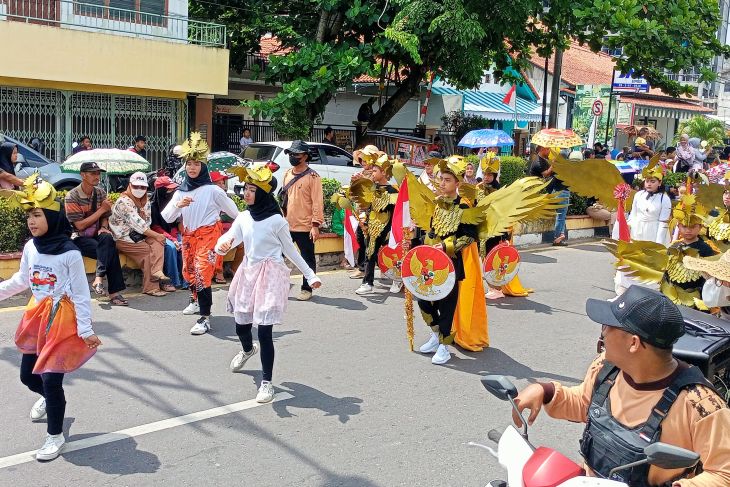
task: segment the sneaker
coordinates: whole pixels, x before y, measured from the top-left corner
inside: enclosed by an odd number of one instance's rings
[[[36,453],[36,459],[40,461],[49,461],[58,457],[65,442],[64,434],[52,435],[48,434],[44,444]]]
[[[247,360],[258,352],[258,345],[254,342],[253,348],[248,354],[242,350],[231,360],[230,365],[230,370],[235,373],[240,372],[243,368]]]
[[[301,290],[298,296],[297,295],[297,300],[302,301],[307,301],[311,299],[312,297],[312,291],[305,290]]]
[[[187,307],[183,310],[183,315],[190,315],[199,314],[200,312],[200,307],[197,301],[191,301]]]
[[[440,365],[444,364],[450,360],[451,355],[446,345],[440,344],[437,350],[432,359],[432,364]]]
[[[363,283],[355,291],[356,294],[361,295],[369,294],[373,292],[373,286],[369,284]]]
[[[388,292],[396,294],[400,293],[403,287],[403,284],[401,280],[394,280]]]
[[[501,290],[490,288],[488,292],[485,295],[486,299],[489,300],[495,300],[500,299],[505,297],[505,296]]]
[[[193,335],[202,335],[208,332],[211,328],[209,317],[201,316],[197,321],[195,325],[191,328],[190,333]]]
[[[44,397],[40,397],[32,407],[30,411],[30,419],[35,422],[40,420],[46,416],[46,401]]]
[[[430,339],[419,348],[420,353],[431,353],[435,352],[438,348],[440,343],[438,334],[432,331]]]
[[[349,274],[349,278],[352,279],[362,279],[365,275],[366,274],[362,271],[358,269]]]
[[[273,401],[275,393],[273,385],[269,382],[262,382],[255,400],[259,403],[268,403]]]

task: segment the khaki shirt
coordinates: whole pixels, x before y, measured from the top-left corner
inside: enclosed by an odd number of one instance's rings
[[[324,207],[322,183],[320,176],[313,170],[308,174],[297,181],[288,189],[287,212],[286,219],[290,227],[290,231],[297,232],[309,232],[313,226],[321,226],[324,222]],[[290,168],[285,174],[282,187],[286,186],[289,181],[295,177],[295,175]]]

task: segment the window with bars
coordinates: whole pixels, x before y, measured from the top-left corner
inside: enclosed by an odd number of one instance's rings
[[[124,22],[145,24],[162,25],[165,21],[164,17],[167,13],[167,0],[81,0],[76,2],[76,13],[81,15],[118,20]]]

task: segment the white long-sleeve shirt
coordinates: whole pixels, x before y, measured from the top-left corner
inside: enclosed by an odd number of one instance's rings
[[[299,269],[310,284],[321,281],[303,259],[294,244],[291,237],[288,224],[282,215],[274,215],[261,221],[254,221],[249,211],[243,211],[236,219],[229,230],[220,237],[216,245],[216,253],[225,254],[218,250],[223,243],[233,240],[232,249],[243,242],[245,253],[245,263],[254,264],[266,259],[270,259],[284,264],[282,253]]]
[[[191,191],[176,191],[161,213],[162,217],[168,222],[172,223],[182,215],[183,225],[187,231],[194,231],[201,227],[213,225],[220,219],[220,213],[223,212],[232,218],[236,218],[239,212],[235,204],[221,188],[212,184],[208,184],[197,188]],[[178,208],[177,204],[186,197],[191,197],[193,201],[186,208]]]
[[[87,338],[95,333],[92,328],[90,305],[90,293],[82,256],[79,251],[69,251],[59,255],[39,254],[32,240],[29,240],[24,247],[19,269],[10,279],[0,282],[0,301],[24,291],[30,288],[37,302],[51,295],[54,304],[58,303],[65,295],[74,303],[77,324],[77,333],[80,338]]]

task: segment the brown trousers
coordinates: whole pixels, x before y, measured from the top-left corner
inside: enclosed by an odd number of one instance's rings
[[[133,243],[120,240],[116,241],[118,251],[134,260],[143,272],[143,285],[142,292],[147,293],[152,291],[159,290],[159,280],[164,277],[163,269],[164,257],[164,244],[152,238],[147,238],[137,243]]]

